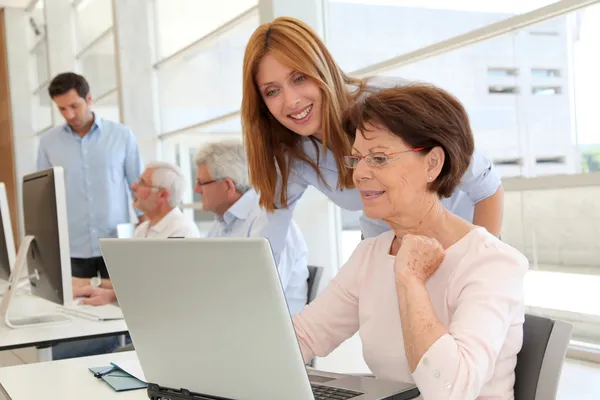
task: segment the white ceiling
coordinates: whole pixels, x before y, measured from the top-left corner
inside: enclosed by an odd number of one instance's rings
[[[21,7],[23,8],[27,6],[29,2],[29,0],[0,0],[0,7]]]

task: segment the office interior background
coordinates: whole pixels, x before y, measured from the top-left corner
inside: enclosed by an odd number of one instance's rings
[[[356,76],[380,75],[427,81],[449,90],[465,104],[469,112],[478,149],[493,160],[503,177],[505,203],[502,239],[524,253],[532,264],[525,283],[528,312],[570,321],[574,327],[570,357],[600,363],[600,154],[600,129],[597,117],[600,88],[600,1],[566,0],[386,0],[229,0],[217,2],[202,0],[1,0],[5,52],[0,49],[0,72],[8,79],[1,89],[2,155],[0,180],[8,184],[16,236],[22,231],[19,186],[22,175],[34,171],[39,135],[50,127],[65,123],[46,93],[51,77],[69,69],[83,74],[90,82],[96,113],[129,126],[137,137],[145,162],[158,159],[177,163],[185,172],[188,184],[182,208],[205,231],[212,217],[198,209],[200,200],[193,192],[195,148],[203,142],[228,137],[241,137],[240,117],[242,59],[247,39],[258,25],[280,15],[290,15],[308,22],[323,38],[344,71]],[[323,285],[336,273],[361,238],[356,213],[342,211],[312,187],[300,202],[294,217],[304,234],[309,248],[309,263],[327,268]],[[355,337],[319,364],[324,368],[366,369]]]

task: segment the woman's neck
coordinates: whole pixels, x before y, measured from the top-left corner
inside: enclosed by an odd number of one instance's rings
[[[436,199],[431,199],[421,202],[422,206],[418,209],[411,212],[410,215],[405,214],[393,216],[385,221],[393,230],[398,238],[401,238],[407,234],[435,237],[437,232],[443,229],[447,221],[448,214],[447,210],[440,200]]]
[[[410,215],[399,215],[385,220],[394,232],[396,237],[392,245],[391,251],[393,255],[398,251],[402,238],[408,234],[424,236],[436,239],[445,249],[451,246],[468,233],[473,227],[473,225],[448,211],[439,198],[434,197],[427,200],[424,199],[421,203],[423,206],[410,213]]]

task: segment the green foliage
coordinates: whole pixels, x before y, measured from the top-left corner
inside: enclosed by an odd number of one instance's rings
[[[583,172],[600,172],[600,147],[595,147],[597,148],[592,148],[585,151],[581,154],[582,168]]]

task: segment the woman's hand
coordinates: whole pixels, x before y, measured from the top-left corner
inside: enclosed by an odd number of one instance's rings
[[[436,272],[439,267],[444,260],[445,252],[442,246],[437,240],[427,237],[407,234],[402,239],[400,248],[396,256],[395,267],[396,282],[399,283],[409,280],[415,279],[424,284],[427,279]]]

